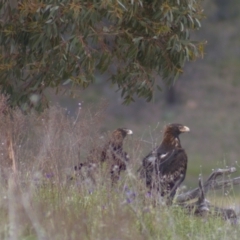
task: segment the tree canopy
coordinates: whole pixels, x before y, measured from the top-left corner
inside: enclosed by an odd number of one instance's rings
[[[78,0],[1,0],[0,5],[0,86],[2,93],[8,96],[9,104],[13,106],[19,106],[25,110],[31,107],[41,107],[45,89],[49,87],[56,88],[65,83],[77,84],[85,88],[95,81],[96,75],[105,73],[106,79],[111,84],[116,84],[121,91],[125,104],[133,101],[134,96],[142,97],[149,101],[152,97],[154,89],[159,87],[154,77],[159,74],[164,83],[172,84],[182,72],[185,62],[203,55],[203,43],[194,41],[190,37],[190,31],[201,28],[200,21],[203,15],[201,5],[201,0],[149,0],[90,0],[86,1]]]

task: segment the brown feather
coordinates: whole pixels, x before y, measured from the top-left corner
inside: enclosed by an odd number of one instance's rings
[[[184,149],[182,148],[181,143],[179,138],[179,134],[189,131],[189,128],[180,124],[170,124],[165,127],[162,141],[159,147],[153,150],[143,159],[141,168],[139,169],[141,177],[145,178],[147,187],[151,189],[156,189],[161,192],[162,197],[169,194],[175,195],[176,184],[181,184],[185,177],[187,168],[187,164],[188,160],[187,155]],[[173,193],[170,192],[173,190]]]
[[[128,134],[132,134],[132,131],[128,129],[123,128],[119,128],[112,132],[109,142],[104,146],[105,147],[101,150],[97,149],[93,149],[88,157],[88,161],[84,163],[81,163],[77,166],[75,166],[75,170],[78,171],[82,171],[83,168],[87,169],[88,173],[90,168],[94,171],[91,175],[104,163],[104,164],[108,170],[111,176],[112,182],[116,182],[119,178],[121,172],[125,170],[126,170],[126,164],[129,160],[129,156],[128,155],[123,149],[123,142],[125,138]],[[92,168],[92,165],[94,165],[94,168]]]

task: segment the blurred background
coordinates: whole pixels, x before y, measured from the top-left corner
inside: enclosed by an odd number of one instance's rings
[[[74,115],[80,104],[82,109],[89,109],[93,112],[102,107],[105,114],[101,126],[100,132],[110,131],[118,127],[126,127],[134,130],[134,136],[126,144],[131,156],[131,141],[137,140],[141,142],[140,153],[132,159],[139,165],[142,159],[152,148],[160,143],[162,136],[162,129],[165,124],[174,122],[186,125],[191,129],[191,133],[181,135],[182,144],[188,153],[189,165],[187,177],[185,183],[190,186],[197,184],[197,176],[201,173],[205,176],[209,175],[212,169],[227,166],[236,166],[237,174],[240,175],[240,85],[239,77],[240,73],[240,33],[239,29],[240,23],[240,5],[238,0],[205,0],[203,3],[206,17],[202,22],[202,28],[191,37],[199,41],[207,41],[204,58],[185,65],[184,72],[171,89],[163,86],[162,92],[156,91],[152,102],[147,103],[142,99],[135,99],[136,101],[128,106],[122,105],[122,99],[116,87],[111,85],[105,78],[100,76],[95,84],[84,90],[75,89],[75,98],[73,99],[63,94],[55,95],[49,91],[49,96],[53,104],[59,104],[66,109],[69,114]]]

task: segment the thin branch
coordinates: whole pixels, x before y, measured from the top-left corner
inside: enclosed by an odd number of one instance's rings
[[[197,203],[197,209],[195,211],[198,215],[205,216],[210,211],[208,207],[208,203],[210,203],[206,200],[205,195],[204,187],[202,182],[202,178],[200,175],[199,180],[199,197]]]
[[[234,167],[230,167],[232,168],[224,169],[218,169],[212,172],[212,173],[207,180],[207,182],[209,181],[216,180],[216,178],[225,174],[225,175],[229,175],[236,171],[236,168]]]

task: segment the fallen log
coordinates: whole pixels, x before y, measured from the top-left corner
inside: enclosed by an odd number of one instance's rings
[[[199,187],[182,194],[176,196],[175,201],[176,204],[185,208],[187,211],[199,216],[208,216],[206,215],[218,216],[225,220],[229,220],[233,224],[237,224],[237,214],[233,209],[229,208],[221,208],[213,205],[207,200],[205,196],[208,191],[213,190],[228,188],[234,185],[240,184],[240,176],[232,179],[222,180],[219,181],[216,179],[220,177],[225,178],[237,170],[234,168],[229,168],[227,169],[218,169],[212,172],[204,184],[202,181],[202,177],[200,175],[198,183]],[[188,202],[190,201],[197,198],[194,202]]]
[[[218,169],[212,172],[208,179],[206,181],[203,185],[203,189],[205,193],[205,194],[210,190],[214,190],[221,189],[224,187],[231,187],[231,186],[240,184],[240,177],[219,181],[216,180],[217,178],[229,175],[236,171],[237,170],[233,167],[234,168],[222,169]],[[201,192],[199,187],[185,193],[179,194],[181,195],[176,196],[175,201],[177,203],[182,203],[193,199],[198,198]]]

